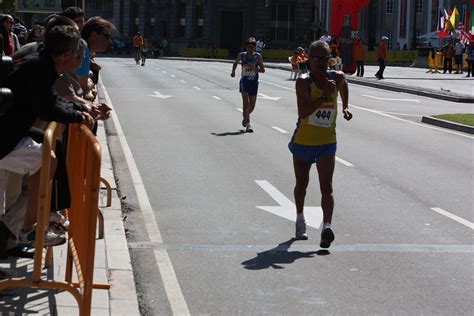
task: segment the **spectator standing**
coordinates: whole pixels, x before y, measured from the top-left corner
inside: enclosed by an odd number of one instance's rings
[[[89,72],[91,68],[91,56],[95,56],[95,53],[105,52],[110,45],[111,44],[112,34],[115,28],[111,22],[102,18],[97,16],[89,19],[85,24],[81,32],[81,36],[86,41],[88,46],[86,49],[84,60],[81,66],[76,72],[80,84],[85,96],[90,98],[90,94],[95,92],[95,86],[93,82],[89,77]]]
[[[463,74],[463,55],[465,47],[464,44],[457,40],[455,45],[454,48],[454,57],[456,66],[456,70],[455,74]]]
[[[92,117],[87,113],[61,107],[56,101],[56,97],[52,92],[52,87],[59,73],[69,70],[73,64],[73,60],[77,58],[80,36],[78,30],[71,26],[56,26],[45,35],[44,48],[39,54],[28,56],[7,79],[5,84],[12,92],[14,99],[14,105],[6,109],[4,115],[0,116],[0,134],[3,135],[0,149],[0,216],[5,210],[4,197],[6,180],[4,176],[4,172],[11,172],[30,175],[29,182],[30,197],[22,229],[18,235],[21,242],[33,242],[35,238],[35,227],[37,202],[39,182],[39,169],[41,165],[41,146],[27,134],[37,118],[49,121],[86,123],[90,128],[93,123]],[[66,241],[57,235],[46,235],[45,243],[57,244]]]
[[[357,69],[356,76],[359,77],[363,77],[364,75],[364,68],[365,60],[367,57],[367,46],[365,46],[362,39],[359,39],[355,47],[354,54],[354,61],[355,59],[357,65]]]
[[[444,63],[443,73],[445,73],[449,70],[450,75],[452,72],[452,59],[454,54],[454,50],[453,46],[451,42],[448,42],[443,48],[442,52],[443,52],[444,61],[443,65]]]
[[[265,44],[263,38],[262,38],[258,40],[257,39],[256,46],[256,52],[258,53],[262,53],[263,49],[265,48]]]
[[[386,63],[385,62],[388,54],[387,43],[388,37],[386,36],[381,36],[381,41],[377,49],[377,58],[379,65],[379,69],[375,75],[379,80],[384,79],[384,78],[383,74],[386,67]]]
[[[36,42],[40,41],[42,38],[42,34],[43,30],[41,26],[37,24],[34,24],[28,35],[27,43]]]
[[[468,63],[468,69],[467,76],[465,77],[469,77],[472,75],[474,78],[474,41],[471,41],[469,45],[466,50],[466,54],[467,56],[466,60]]]
[[[0,54],[3,54],[9,56],[13,55],[15,51],[15,40],[16,36],[12,33],[14,22],[14,18],[10,15],[3,15],[3,16],[0,21],[1,21],[0,30],[0,35],[2,38],[2,45]]]

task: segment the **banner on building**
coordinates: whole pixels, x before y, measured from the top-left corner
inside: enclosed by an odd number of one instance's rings
[[[19,12],[44,13],[53,13],[61,11],[61,0],[16,0],[16,11]]]

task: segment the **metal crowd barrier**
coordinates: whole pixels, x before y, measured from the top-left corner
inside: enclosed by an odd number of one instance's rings
[[[77,300],[80,316],[86,316],[91,315],[92,288],[107,289],[111,286],[107,284],[94,284],[93,279],[96,235],[99,212],[98,204],[100,185],[101,147],[92,132],[84,125],[70,124],[69,131],[67,155],[67,168],[70,181],[71,207],[68,211],[70,226],[68,232],[68,244],[65,281],[42,279],[42,267],[51,265],[52,258],[52,251],[51,246],[44,252],[44,231],[49,223],[52,184],[50,174],[52,164],[51,153],[55,149],[56,139],[60,130],[55,122],[51,122],[45,132],[42,151],[42,162],[39,195],[35,248],[34,265],[31,278],[26,277],[5,279],[0,281],[0,290],[13,287],[51,289],[57,289],[69,292]],[[76,270],[77,281],[73,281],[73,266]]]

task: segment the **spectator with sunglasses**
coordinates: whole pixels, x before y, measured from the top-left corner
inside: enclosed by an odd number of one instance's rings
[[[240,83],[240,90],[243,102],[243,116],[242,125],[246,128],[246,132],[252,133],[253,129],[250,120],[250,115],[254,110],[256,102],[258,89],[258,73],[264,73],[265,69],[263,63],[262,55],[255,51],[256,47],[256,39],[253,37],[249,37],[245,43],[246,51],[239,53],[232,67],[231,77],[235,77],[235,71],[238,64],[240,61],[242,68],[242,73]]]
[[[294,190],[294,196],[297,213],[295,238],[301,240],[307,240],[306,225],[303,211],[306,192],[309,181],[309,174],[312,164],[316,163],[321,193],[321,203],[323,211],[323,226],[321,237],[320,247],[328,248],[335,238],[331,225],[334,203],[332,181],[335,166],[336,138],[337,98],[339,93],[341,98],[344,118],[349,121],[353,116],[348,109],[348,86],[343,72],[328,70],[328,62],[331,57],[331,51],[329,45],[323,41],[314,41],[309,48],[310,71],[309,75],[298,78],[296,82],[296,87],[298,118],[297,126],[288,147],[293,155],[293,164],[295,173],[296,183]]]
[[[111,22],[100,17],[96,16],[89,19],[85,24],[81,31],[82,38],[87,42],[87,46],[83,62],[76,73],[80,84],[84,94],[85,98],[91,101],[95,99],[96,91],[94,82],[90,79],[89,74],[91,67],[91,58],[97,53],[104,52],[107,50],[111,43],[112,34],[115,28]],[[100,66],[96,65],[99,69],[96,69],[96,72],[100,70]]]

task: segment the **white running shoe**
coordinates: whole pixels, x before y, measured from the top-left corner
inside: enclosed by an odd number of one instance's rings
[[[61,214],[59,210],[55,212],[51,212],[49,220],[49,225],[52,230],[56,233],[61,234],[67,232],[70,223],[69,222],[64,215]]]
[[[253,133],[253,129],[252,126],[250,122],[248,122],[246,126],[246,132],[251,133]]]
[[[301,221],[296,221],[296,229],[295,238],[298,240],[307,240],[308,238],[308,236],[306,232],[306,224],[305,220],[299,220]]]

